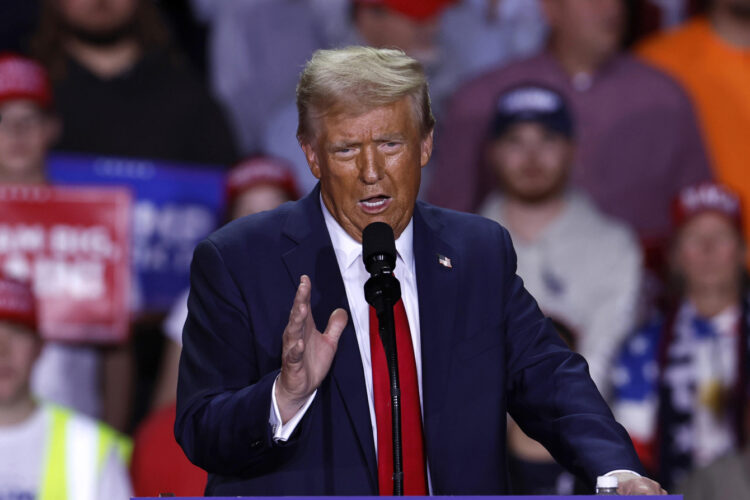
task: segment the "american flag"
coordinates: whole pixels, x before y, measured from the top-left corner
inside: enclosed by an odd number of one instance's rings
[[[439,264],[447,268],[452,268],[451,260],[448,257],[438,254],[438,260]]]

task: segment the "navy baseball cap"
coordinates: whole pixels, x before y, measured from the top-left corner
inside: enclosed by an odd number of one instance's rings
[[[491,133],[493,138],[501,136],[507,132],[509,128],[518,123],[527,122],[539,123],[547,129],[561,134],[569,138],[574,137],[574,126],[572,116],[563,96],[550,88],[535,84],[528,84],[515,87],[501,94],[497,101],[495,116],[492,124]]]

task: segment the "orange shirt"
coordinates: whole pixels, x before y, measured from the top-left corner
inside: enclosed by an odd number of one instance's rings
[[[714,32],[707,18],[698,17],[679,28],[648,39],[637,49],[638,54],[651,63],[667,72],[680,82],[694,101],[711,156],[712,163],[717,179],[737,192],[742,198],[744,205],[744,221],[746,238],[750,238],[750,49],[731,46]]]

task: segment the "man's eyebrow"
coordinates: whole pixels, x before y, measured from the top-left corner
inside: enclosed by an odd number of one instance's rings
[[[361,143],[355,140],[343,140],[339,141],[332,142],[328,144],[327,149],[332,150],[343,148],[347,148],[361,145]]]
[[[403,141],[405,140],[404,134],[397,132],[389,133],[378,136],[375,139],[376,142]]]

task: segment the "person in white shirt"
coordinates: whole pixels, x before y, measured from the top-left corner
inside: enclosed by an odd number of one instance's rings
[[[479,213],[502,224],[511,234],[518,259],[518,273],[544,313],[567,325],[575,335],[576,348],[588,362],[592,378],[605,398],[610,393],[608,369],[614,354],[625,336],[631,331],[636,319],[636,306],[641,280],[642,255],[636,236],[625,224],[602,213],[585,193],[570,187],[569,179],[573,166],[576,144],[574,118],[562,95],[546,86],[527,84],[512,89],[500,95],[487,147],[487,159],[497,177],[496,187],[486,199]]]
[[[640,280],[641,253],[634,235],[621,223],[601,213],[583,193],[569,188],[569,181],[575,150],[574,120],[563,96],[550,88],[526,83],[500,94],[486,150],[488,164],[492,167],[497,179],[497,187],[488,195],[479,213],[504,225],[511,234],[518,257],[518,273],[544,313],[553,318],[570,332],[569,345],[583,355],[588,362],[591,376],[605,398],[609,393],[609,368],[614,352],[633,325]],[[509,429],[510,457],[514,480],[514,494],[572,494],[573,481],[540,444],[529,439],[512,420]]]
[[[110,428],[87,417],[62,407],[38,401],[32,396],[30,385],[31,371],[41,351],[42,343],[36,328],[35,300],[29,285],[0,276],[0,499],[51,498],[66,500],[95,500],[99,499],[128,500],[132,494],[126,464],[129,453],[129,441]]]

